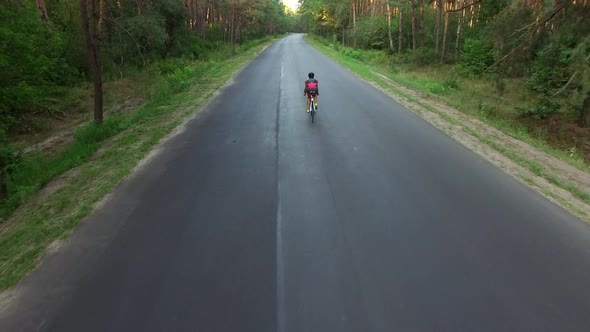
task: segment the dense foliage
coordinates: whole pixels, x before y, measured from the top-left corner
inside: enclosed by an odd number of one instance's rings
[[[280,0],[86,0],[91,23],[86,24],[96,36],[100,59],[100,71],[107,79],[120,77],[128,70],[142,68],[149,64],[171,58],[199,59],[226,45],[234,47],[265,36],[280,34],[293,29],[294,20]],[[13,150],[7,144],[7,136],[31,129],[25,124],[32,115],[59,113],[63,111],[63,101],[70,89],[88,81],[91,74],[87,56],[87,44],[82,30],[81,2],[77,0],[11,0],[0,3],[0,96],[0,200],[3,195],[3,176],[16,159]]]
[[[229,42],[239,43],[255,38],[287,31],[291,23],[283,4],[278,0],[236,0],[232,1],[194,0],[189,1],[167,0],[116,1],[96,0],[99,12],[98,24],[103,71],[117,73],[127,66],[143,66],[148,62],[170,57],[186,57],[197,58],[207,50],[216,47],[218,43]],[[9,131],[27,112],[50,111],[56,98],[63,89],[84,80],[88,75],[84,41],[81,30],[79,0],[61,0],[49,2],[44,10],[38,9],[33,0],[25,0],[12,3],[3,3],[0,7],[0,105],[0,127]]]
[[[366,49],[381,49],[400,61],[423,65],[435,65],[441,63],[457,65],[457,71],[467,76],[495,80],[506,78],[522,78],[530,92],[539,96],[539,104],[523,114],[539,118],[557,111],[579,111],[581,125],[590,126],[590,109],[583,107],[590,104],[590,1],[586,0],[354,0],[347,1],[331,0],[300,0],[301,24],[310,32],[318,34],[347,46]]]

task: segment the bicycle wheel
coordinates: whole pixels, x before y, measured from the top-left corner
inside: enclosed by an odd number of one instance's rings
[[[314,123],[315,111],[315,107],[313,98],[310,103],[310,108],[311,122]]]

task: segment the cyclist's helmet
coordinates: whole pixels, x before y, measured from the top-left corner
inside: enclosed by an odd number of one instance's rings
[[[308,77],[311,78],[309,79],[314,78],[314,73],[312,72],[311,71],[308,75]]]

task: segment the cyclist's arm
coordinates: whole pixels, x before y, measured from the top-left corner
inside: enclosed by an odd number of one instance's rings
[[[306,95],[307,89],[307,81],[304,81],[304,92],[303,90],[304,94],[305,95]]]

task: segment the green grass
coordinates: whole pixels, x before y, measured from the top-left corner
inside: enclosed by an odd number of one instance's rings
[[[383,75],[392,80],[413,90],[418,91],[429,97],[434,97],[463,112],[476,116],[486,123],[553,156],[570,164],[583,171],[590,171],[590,166],[580,155],[572,153],[564,149],[557,148],[548,141],[545,133],[533,133],[523,125],[512,119],[516,116],[515,108],[526,106],[533,96],[527,94],[525,90],[521,88],[518,81],[510,82],[503,98],[489,91],[496,91],[492,83],[479,80],[467,79],[460,79],[451,66],[409,68],[401,64],[394,63],[386,57],[383,51],[370,51],[354,50],[354,57],[349,56],[351,51],[344,47],[340,46],[336,48],[327,40],[312,36],[306,36],[307,40],[317,48],[335,60],[364,78],[375,82],[380,86],[391,91],[379,76],[371,73],[371,68],[376,69]],[[413,102],[417,101],[405,94],[401,94]],[[395,93],[400,94],[396,89]]]
[[[570,183],[564,183],[556,177],[546,173],[543,166],[536,162],[526,159],[519,154],[502,146],[491,140],[482,136],[477,132],[466,127],[463,127],[464,130],[485,144],[514,161],[519,165],[526,168],[534,174],[547,180],[558,187],[568,190],[572,195],[587,204],[590,204],[590,196],[575,185]]]
[[[2,212],[5,217],[13,212],[0,227],[0,289],[5,289],[13,285],[37,265],[40,256],[51,242],[67,237],[80,221],[93,211],[93,207],[121,181],[155,145],[201,106],[240,68],[271,41],[267,39],[247,45],[233,56],[227,49],[208,59],[220,59],[195,62],[172,60],[151,69],[154,89],[147,102],[137,112],[129,113],[120,112],[109,115],[102,126],[88,124],[77,132],[74,141],[60,153],[48,159],[38,156],[26,156],[22,165],[10,181],[11,198],[2,205]],[[75,167],[75,172],[59,190],[42,199],[33,199],[35,193],[52,179]]]
[[[481,119],[486,123],[509,135],[526,142],[584,171],[590,170],[589,166],[580,156],[571,156],[566,151],[562,151],[553,147],[547,142],[531,135],[525,127],[498,117],[491,117],[482,102],[472,96],[482,93],[467,89],[461,89],[455,78],[447,78],[448,71],[443,70],[433,75],[437,80],[429,77],[419,76],[413,73],[403,71],[398,68],[392,69],[387,67],[381,57],[374,51],[361,51],[355,50],[354,56],[350,56],[350,51],[342,51],[346,48],[341,47],[337,50],[329,45],[325,40],[315,37],[306,36],[307,41],[339,63],[343,65],[362,77],[375,83],[382,88],[393,92],[409,101],[441,116],[446,121],[455,125],[461,125],[456,119],[444,113],[440,112],[430,105],[392,86],[383,80],[380,76],[373,73],[372,68],[380,67],[379,72],[391,80],[416,91],[420,91],[428,96],[435,97],[456,108],[466,113],[474,115]],[[546,172],[543,166],[536,162],[526,159],[521,155],[500,145],[465,126],[461,127],[475,138],[524,167],[536,175],[546,179],[551,183],[570,192],[574,196],[585,203],[590,205],[590,195],[583,191],[574,184],[563,182]]]

